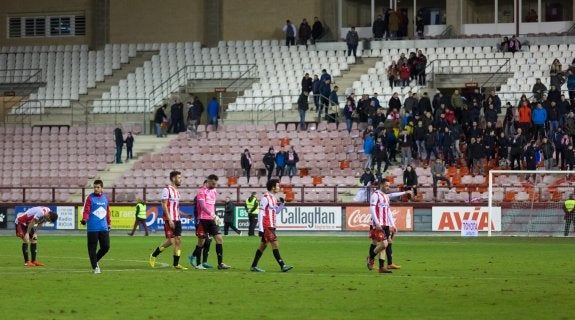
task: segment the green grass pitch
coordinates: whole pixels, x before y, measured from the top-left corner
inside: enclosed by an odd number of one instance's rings
[[[573,298],[575,287],[575,243],[573,238],[507,238],[411,237],[398,235],[394,244],[394,262],[403,267],[389,275],[367,270],[365,263],[369,242],[367,236],[286,236],[279,232],[280,250],[284,260],[296,268],[287,273],[281,273],[269,247],[259,263],[266,273],[252,273],[248,270],[260,239],[247,237],[226,237],[224,244],[224,261],[234,268],[225,271],[207,270],[174,271],[171,267],[171,249],[159,255],[157,269],[148,267],[148,256],[164,238],[158,236],[134,237],[111,235],[111,251],[100,262],[102,274],[92,275],[87,255],[85,236],[39,236],[39,259],[46,267],[25,268],[22,263],[20,240],[15,237],[0,237],[0,312],[3,319],[27,318],[34,319],[350,319],[574,319]],[[183,238],[182,264],[189,266],[187,258],[196,239],[187,233]],[[209,262],[215,266],[215,248],[213,243]]]

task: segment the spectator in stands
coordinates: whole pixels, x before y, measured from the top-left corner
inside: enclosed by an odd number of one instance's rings
[[[418,50],[417,54],[417,58],[415,61],[415,68],[417,76],[417,81],[418,85],[423,86],[427,85],[426,84],[426,73],[427,59],[425,55],[423,55],[422,50]]]
[[[401,19],[399,12],[390,9],[388,10],[389,16],[388,24],[389,34],[389,38],[392,40],[398,39],[397,38],[400,27]]]
[[[532,90],[533,95],[534,93],[534,97],[537,101],[541,101],[542,99],[543,94],[548,90],[546,86],[542,83],[540,78],[536,78],[536,83],[533,85]]]
[[[549,126],[548,127],[548,131],[545,136],[551,137],[556,130],[559,126],[560,122],[560,117],[559,110],[555,101],[552,101],[547,109],[547,118]]]
[[[373,167],[372,159],[373,151],[375,144],[374,136],[373,133],[368,133],[365,137],[363,144],[363,148],[364,154],[366,157],[366,162],[364,168],[369,168]]]
[[[535,140],[531,140],[530,144],[526,148],[524,153],[524,157],[526,162],[526,170],[535,170],[537,169],[538,155],[538,149]],[[526,178],[528,181],[530,177],[529,173]],[[535,178],[535,174],[532,175],[533,179],[533,183]]]
[[[440,158],[436,158],[431,167],[431,173],[433,181],[434,198],[435,197],[437,197],[437,189],[436,189],[438,180],[439,181],[445,181],[447,184],[449,189],[452,189],[451,181],[446,177],[445,176],[445,167],[441,159]]]
[[[369,100],[369,105],[367,109],[368,121],[368,125],[377,125],[379,122],[378,113],[379,108],[376,107],[376,102],[372,99]]]
[[[560,88],[563,76],[562,64],[561,63],[558,59],[554,59],[550,67],[550,85],[554,85],[558,88]]]
[[[368,115],[368,109],[371,102],[368,95],[367,94],[363,94],[361,99],[358,101],[357,106],[356,112],[358,115],[360,124],[367,124],[369,116]]]
[[[508,52],[510,52],[514,53],[521,50],[521,44],[519,40],[517,39],[515,35],[513,35],[508,44]]]
[[[315,44],[319,38],[320,39],[323,35],[324,33],[324,29],[322,24],[319,20],[317,16],[315,17],[314,18],[314,22],[312,26],[312,34],[311,32],[312,38],[312,43]]]
[[[508,158],[509,154],[508,149],[510,145],[509,144],[509,140],[505,133],[506,132],[500,132],[499,135],[498,139],[496,141],[497,151],[498,149],[499,167],[502,169],[506,169],[508,166]]]
[[[472,175],[474,176],[478,174],[484,175],[484,162],[486,150],[482,142],[482,136],[480,135],[475,138],[475,143],[471,143],[469,146],[472,160],[473,164]]]
[[[575,151],[573,148],[573,144],[569,144],[566,149],[564,154],[565,158],[565,168],[563,169],[561,170],[565,170],[572,171],[575,167]]]
[[[346,42],[348,49],[348,56],[351,56],[352,52],[354,57],[358,56],[357,55],[357,49],[359,42],[359,36],[354,26],[352,26],[350,32],[349,30],[346,36]]]
[[[489,102],[489,104],[487,108],[485,109],[484,114],[484,118],[487,123],[491,123],[492,126],[495,126],[497,122],[498,116],[497,111],[496,111],[492,102]]]
[[[399,79],[399,68],[396,62],[393,60],[387,69],[387,77],[389,82],[389,86],[392,88],[396,86],[397,82]]]
[[[416,17],[416,34],[419,39],[423,39],[424,37],[424,26],[423,14],[421,10],[419,10]]]
[[[414,144],[413,139],[413,135],[408,132],[407,130],[403,130],[400,135],[399,138],[399,144],[401,152],[402,166],[402,167],[406,167],[410,164],[412,163],[412,149]]]
[[[544,166],[545,170],[552,170],[553,164],[553,160],[554,148],[553,144],[549,141],[547,137],[543,137],[542,142],[539,147],[539,150],[543,159]]]
[[[418,177],[416,172],[411,164],[407,165],[403,173],[403,189],[404,191],[411,190],[413,191],[413,195],[417,196]]]
[[[382,15],[378,15],[375,21],[373,22],[372,29],[374,40],[378,41],[383,39],[386,27],[385,27]]]
[[[525,18],[525,22],[538,22],[538,15],[535,9],[530,9],[527,13]]]
[[[214,125],[216,130],[217,130],[218,126],[218,121],[220,114],[220,106],[216,98],[217,97],[213,97],[208,104],[207,110],[208,114],[208,124],[213,125]]]
[[[300,118],[300,130],[305,130],[305,119],[306,113],[309,108],[309,104],[308,100],[309,92],[307,91],[303,91],[300,95],[297,102],[298,106],[298,111]]]
[[[196,103],[188,102],[188,107],[189,107],[187,115],[188,127],[189,132],[190,136],[190,139],[197,136],[197,129],[201,118],[202,110],[203,112],[201,103]]]
[[[409,90],[407,98],[404,101],[404,105],[403,105],[405,112],[406,115],[415,115],[417,108],[418,101],[417,98],[417,94],[410,91]]]
[[[388,157],[389,161],[393,161],[396,162],[397,147],[398,141],[395,132],[397,130],[397,123],[396,123],[392,125],[395,127],[393,129],[389,128],[385,130],[385,132],[384,139],[385,139],[384,143],[388,152]]]
[[[453,151],[454,139],[453,135],[448,126],[445,126],[443,130],[442,146],[443,158],[446,164],[446,165],[451,166],[455,163],[454,155]]]
[[[366,168],[365,167],[364,172],[360,178],[360,182],[363,186],[367,186],[374,185],[376,178],[375,176],[372,172],[371,168]]]
[[[559,127],[553,132],[552,137],[552,141],[554,145],[555,155],[555,161],[554,166],[559,166],[562,168],[564,165],[564,161],[563,152],[566,148],[563,147],[567,147],[565,146],[569,144],[569,136],[565,135],[561,127]],[[564,136],[566,139],[565,144],[563,144],[563,140]]]
[[[399,77],[401,84],[402,89],[407,86],[409,85],[410,79],[410,73],[411,73],[409,65],[406,63],[401,63],[401,65],[399,67]],[[409,94],[411,97],[411,92]]]
[[[523,152],[523,148],[526,142],[526,140],[522,133],[522,129],[518,128],[516,133],[510,139],[510,154],[511,170],[515,170],[515,164],[517,161],[517,170],[521,170],[521,160]]]
[[[568,88],[569,100],[570,98],[572,104],[575,103],[575,73],[571,70],[569,70],[567,74],[567,90]]]
[[[240,162],[243,173],[243,174],[247,179],[248,184],[250,180],[250,176],[252,165],[253,163],[251,154],[249,151],[249,149],[245,149],[241,156],[241,158]]]
[[[174,99],[174,103],[171,107],[170,114],[171,114],[170,119],[170,125],[168,129],[168,132],[178,133],[184,130],[183,127],[183,104],[178,100],[180,99]]]
[[[415,69],[415,63],[417,59],[417,56],[415,52],[409,52],[409,58],[407,58],[407,63],[410,69],[410,79],[412,80],[416,80],[417,78],[417,72]]]
[[[495,130],[494,129],[486,130],[486,131],[483,138],[483,146],[485,151],[485,155],[488,162],[488,164],[490,160],[495,159],[495,147],[497,142],[497,138]]]
[[[565,95],[563,94],[562,94],[559,102],[557,105],[559,111],[560,119],[560,126],[563,126],[569,112],[570,110],[571,112],[571,107],[570,100],[566,99]]]
[[[399,98],[399,94],[396,92],[394,92],[390,99],[388,103],[388,110],[392,110],[394,109],[399,110],[401,107],[401,102]]]
[[[419,100],[418,107],[419,114],[422,115],[426,112],[431,112],[432,110],[431,100],[429,98],[427,92],[424,92],[422,96]]]
[[[504,132],[506,136],[511,136],[515,132],[515,128],[517,127],[516,123],[518,118],[518,112],[516,107],[510,104],[510,102],[507,102],[506,107],[506,112],[505,117],[503,122]]]
[[[263,161],[265,167],[267,171],[267,174],[268,182],[271,178],[275,165],[275,152],[273,147],[270,147],[268,151],[264,156]]]
[[[121,159],[121,155],[124,142],[123,133],[121,128],[121,124],[118,124],[115,130],[114,131],[116,147],[116,161],[117,165],[122,163]]]
[[[126,161],[127,161],[133,158],[133,152],[134,138],[132,134],[132,132],[128,132],[126,139],[125,138],[124,142],[126,145],[127,152],[126,153]]]
[[[450,130],[452,134],[454,142],[454,145],[455,155],[458,159],[462,157],[463,156],[462,152],[460,148],[460,142],[461,136],[463,132],[462,126],[456,118],[454,118],[451,127],[450,125]]]
[[[226,200],[224,208],[224,235],[228,236],[229,231],[229,227],[230,228],[240,236],[242,232],[235,227],[234,224],[234,220],[235,206],[233,202],[231,201],[230,197],[227,197]]]
[[[435,158],[439,158],[438,155],[437,151],[438,139],[438,135],[436,131],[434,129],[432,125],[429,125],[427,131],[425,138],[426,160],[426,165],[429,166],[431,157],[431,153],[433,153]]]
[[[571,139],[575,138],[575,115],[573,111],[571,111],[569,112],[564,125],[564,130],[566,134],[568,134]]]
[[[286,40],[285,42],[286,46],[295,45],[295,39],[297,34],[297,30],[295,25],[288,19],[282,29],[286,36]]]
[[[312,83],[312,89],[314,104],[316,113],[319,109],[320,103],[320,92],[321,84],[320,79],[319,79],[317,74],[315,74]]]
[[[331,91],[329,96],[330,106],[339,106],[338,93],[337,95],[338,87],[339,86],[334,86],[332,91]],[[326,109],[326,113],[328,112]]]
[[[495,111],[496,109],[497,114],[500,114],[501,112],[502,103],[500,98],[495,90],[491,90],[490,93],[490,98],[491,96],[493,103]]]
[[[286,153],[283,146],[282,145],[279,152],[275,154],[275,156],[276,176],[278,176],[278,180],[282,181],[281,180],[281,179],[284,174],[286,162]]]
[[[311,36],[312,31],[310,26],[306,19],[304,18],[301,23],[299,29],[299,33],[300,45],[305,45],[307,49],[308,41]]]
[[[310,78],[309,73],[305,73],[304,77],[302,78],[301,85],[301,90],[302,92],[306,91],[308,92],[312,92],[313,88],[313,81],[311,77]]]
[[[543,108],[541,103],[538,103],[536,108],[532,111],[532,120],[534,128],[534,136],[533,136],[535,140],[539,140],[543,137],[545,136],[545,124],[547,120],[547,111]]]
[[[372,95],[371,100],[375,103],[375,107],[379,109],[381,107],[377,92],[374,92],[373,97]]]
[[[353,117],[355,110],[355,105],[352,99],[346,99],[346,104],[343,110],[343,113],[348,133],[351,133],[353,122]]]
[[[290,149],[287,151],[286,156],[287,173],[291,183],[293,175],[297,175],[297,164],[299,161],[299,157],[293,146],[290,146]]]
[[[407,10],[403,9],[399,11],[400,22],[400,26],[398,32],[398,38],[403,39],[407,36],[408,32],[409,18],[407,14]]]
[[[498,49],[502,52],[508,52],[509,50],[509,39],[506,35],[503,39],[503,41],[499,44]]]
[[[390,164],[389,158],[384,141],[381,136],[379,136],[374,146],[373,151],[374,167],[376,167],[376,174],[379,180],[382,175],[381,166],[382,162],[385,162],[383,173],[386,172]]]
[[[326,79],[320,88],[320,106],[318,112],[318,117],[321,121],[321,115],[323,110],[325,110],[325,114],[327,115],[329,108],[330,102],[329,104],[329,99],[331,92],[331,81],[330,79]]]
[[[530,137],[531,129],[532,117],[532,113],[531,108],[528,103],[528,101],[524,100],[518,110],[518,127],[522,129],[527,137]]]
[[[165,115],[165,110],[167,106],[165,103],[164,105],[163,105],[157,109],[154,118],[154,122],[156,130],[156,136],[159,137],[163,137],[161,125],[162,127],[162,123],[167,117],[166,113]]]

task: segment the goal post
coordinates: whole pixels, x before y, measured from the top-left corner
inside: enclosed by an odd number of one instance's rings
[[[575,192],[575,171],[545,170],[490,170],[488,178],[488,225],[492,226],[495,209],[500,212],[501,226],[500,233],[504,235],[550,236],[562,234],[564,225],[563,216],[564,201],[570,198]],[[488,227],[488,236],[492,236],[492,228]]]

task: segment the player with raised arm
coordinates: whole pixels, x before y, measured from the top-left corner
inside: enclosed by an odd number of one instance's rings
[[[58,217],[57,213],[52,211],[46,207],[36,206],[38,207],[33,207],[18,215],[15,221],[16,236],[22,239],[22,251],[24,259],[24,265],[30,267],[39,266],[43,266],[45,265],[36,260],[37,256],[37,248],[38,232],[41,226],[47,221],[52,222],[57,221]],[[31,253],[31,262],[29,259],[29,246]]]
[[[371,196],[370,203],[370,210],[372,221],[370,228],[370,237],[372,240],[369,251],[369,255],[367,258],[367,266],[369,270],[373,270],[375,257],[379,255],[379,273],[390,273],[392,272],[385,267],[384,251],[388,244],[388,240],[390,236],[390,225],[393,221],[393,218],[390,219],[390,197],[398,197],[407,194],[411,195],[411,191],[391,193],[388,193],[390,189],[390,182],[386,179],[381,179],[378,184],[379,189],[374,192]]]
[[[197,199],[200,211],[199,216],[201,226],[202,225],[203,229],[206,234],[215,238],[216,244],[216,251],[218,262],[217,268],[221,270],[224,269],[228,269],[231,267],[223,263],[223,238],[219,228],[220,217],[217,217],[215,207],[217,195],[216,186],[217,186],[218,178],[216,175],[212,174],[207,177],[207,183],[197,192]]]
[[[268,243],[270,243],[272,247],[274,256],[280,267],[282,272],[286,272],[292,269],[293,266],[286,265],[281,257],[278,246],[278,241],[275,233],[276,227],[276,215],[281,213],[285,205],[285,200],[282,198],[279,199],[279,205],[275,194],[280,190],[280,184],[278,179],[272,179],[267,182],[266,187],[267,191],[261,199],[260,204],[258,217],[259,233],[261,240],[260,246],[257,250],[252,264],[250,270],[254,272],[264,272],[266,271],[258,267],[258,262],[266,248]]]
[[[166,241],[158,247],[155,250],[150,256],[149,261],[150,266],[154,268],[156,258],[159,254],[172,245],[174,246],[173,251],[173,267],[177,270],[187,270],[187,268],[179,264],[181,252],[180,248],[181,244],[181,237],[182,227],[180,217],[182,215],[187,215],[179,210],[180,195],[178,188],[181,184],[181,172],[177,171],[172,171],[170,174],[170,178],[171,184],[162,190],[161,196],[165,235]]]

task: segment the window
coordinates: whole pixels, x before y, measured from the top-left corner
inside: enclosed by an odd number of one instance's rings
[[[543,12],[541,15],[541,21],[545,22],[558,21],[573,21],[573,2],[569,1],[551,0],[541,0],[541,8]]]
[[[82,36],[86,35],[86,21],[85,16],[79,15],[72,15],[68,16],[52,16],[30,17],[8,17],[8,38],[34,37],[49,37],[72,36]]]
[[[343,20],[342,18],[343,27],[371,27],[371,0],[342,0],[342,8]]]
[[[417,0],[417,13],[421,13],[423,20],[425,25],[437,25],[446,24],[445,18],[446,10],[446,1],[444,0],[439,1],[435,0]]]
[[[468,0],[463,2],[463,15],[462,19],[464,24],[491,24],[495,22],[494,12],[495,12],[495,1],[475,0]]]
[[[538,8],[538,0],[523,0],[522,3],[522,22],[538,22],[539,17]]]
[[[498,23],[514,23],[515,21],[514,4],[515,0],[499,0],[498,3]]]

